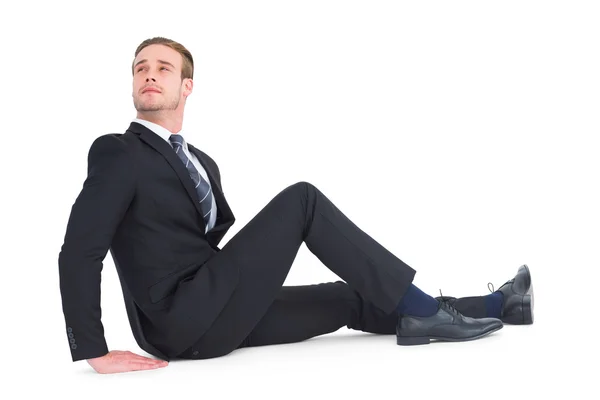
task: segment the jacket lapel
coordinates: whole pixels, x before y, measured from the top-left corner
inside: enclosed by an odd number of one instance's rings
[[[143,125],[132,122],[130,126],[129,130],[139,135],[140,139],[149,145],[157,151],[165,158],[176,173],[183,186],[195,205],[201,224],[206,229],[202,210],[200,206],[200,200],[196,191],[192,180],[187,169],[173,150],[170,144]],[[200,163],[206,170],[217,205],[217,219],[214,227],[210,232],[219,230],[231,226],[235,219],[223,195],[220,183],[216,178],[216,172],[209,165],[203,153],[188,142],[188,150],[197,157]]]
[[[145,142],[161,154],[168,162],[174,170],[189,196],[192,200],[203,224],[202,211],[200,207],[199,199],[192,180],[187,169],[178,157],[169,143],[164,140],[153,132],[142,125],[135,124],[143,128],[134,130],[140,134],[140,139]]]

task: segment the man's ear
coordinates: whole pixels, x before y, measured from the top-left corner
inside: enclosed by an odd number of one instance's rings
[[[184,95],[186,98],[192,93],[193,89],[193,80],[189,78],[186,78],[184,82]]]

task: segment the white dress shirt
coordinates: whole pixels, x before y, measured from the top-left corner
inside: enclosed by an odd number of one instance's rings
[[[210,195],[211,199],[211,213],[208,225],[206,227],[205,233],[214,227],[217,214],[217,208],[215,198],[212,190],[212,186],[205,170],[195,155],[189,152],[185,136],[182,147],[185,154],[191,161],[201,175],[211,187]],[[171,147],[173,147],[169,140],[170,137],[173,133],[158,124],[137,118],[132,121],[143,125],[165,140]],[[181,135],[181,131],[176,133]]]

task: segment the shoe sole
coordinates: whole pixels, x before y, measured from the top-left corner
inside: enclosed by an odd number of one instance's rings
[[[397,336],[397,344],[402,346],[417,345],[430,344],[431,340],[443,341],[454,342],[458,342],[475,340],[486,336],[501,329],[504,326],[500,325],[500,326],[496,328],[476,336],[465,338],[451,338],[432,336],[408,337]]]

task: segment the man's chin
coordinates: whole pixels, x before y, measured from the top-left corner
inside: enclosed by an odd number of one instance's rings
[[[136,110],[139,112],[152,112],[159,111],[163,109],[162,105],[154,105],[152,106],[144,106],[136,107]]]

